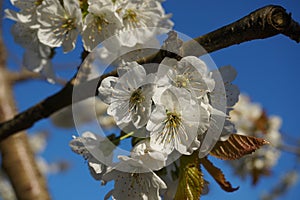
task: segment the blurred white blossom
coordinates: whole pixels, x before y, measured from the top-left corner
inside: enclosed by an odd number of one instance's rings
[[[238,103],[234,106],[234,110],[230,111],[230,119],[235,125],[238,134],[257,137],[262,138],[270,142],[270,145],[266,145],[261,148],[255,152],[250,156],[245,156],[245,157],[235,161],[232,161],[231,163],[237,173],[243,177],[250,175],[253,179],[253,182],[256,183],[258,179],[261,175],[267,175],[271,172],[272,167],[276,165],[278,160],[280,156],[280,151],[278,148],[282,143],[281,133],[280,132],[281,122],[281,118],[277,116],[268,116],[260,105],[256,103],[251,102],[248,96],[244,95],[240,95]]]
[[[50,82],[54,82],[56,77],[53,70],[52,65],[51,59],[52,55],[52,51],[50,47],[40,42],[37,35],[38,29],[37,27],[31,27],[31,24],[25,20],[24,22],[20,19],[22,15],[6,9],[6,17],[16,21],[16,22],[12,27],[11,31],[14,38],[15,42],[21,45],[25,50],[23,57],[23,64],[28,70],[41,73],[43,76],[47,77]]]
[[[282,196],[292,187],[296,184],[299,178],[299,173],[296,169],[289,171],[282,176],[280,181],[273,187],[269,193],[266,193],[266,192],[262,194],[260,199],[263,200],[273,200],[277,199],[281,196]]]
[[[76,122],[76,126],[79,126],[84,125],[94,120],[98,120],[99,124],[104,128],[109,129],[114,127],[115,123],[114,118],[106,114],[106,111],[108,107],[108,105],[102,102],[100,99],[96,98],[94,99],[90,98],[83,101],[76,103],[71,106],[66,107],[55,113],[50,117],[51,120],[54,125],[59,127],[66,128],[70,128],[74,127]],[[76,114],[76,117],[72,116]]]

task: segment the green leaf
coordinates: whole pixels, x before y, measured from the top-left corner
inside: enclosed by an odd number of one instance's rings
[[[205,183],[204,182],[203,175],[200,168],[200,162],[198,156],[198,152],[196,152],[190,156],[182,156],[180,159],[180,167],[179,182],[176,194],[175,196],[175,200],[199,200]]]

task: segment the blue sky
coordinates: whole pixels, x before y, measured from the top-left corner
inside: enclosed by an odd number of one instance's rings
[[[232,65],[238,70],[238,76],[235,82],[239,87],[241,91],[251,96],[253,101],[261,103],[268,113],[281,116],[283,120],[282,131],[285,134],[295,138],[299,138],[298,118],[297,114],[300,110],[300,86],[299,82],[300,66],[300,45],[281,34],[268,39],[253,41],[234,46],[212,53],[211,56],[217,66]],[[219,0],[204,1],[194,0],[176,1],[168,0],[163,4],[168,13],[173,13],[173,19],[176,30],[191,37],[199,36],[236,20],[260,7],[271,4],[281,5],[292,13],[293,18],[300,22],[300,3],[296,1],[281,1],[259,0],[244,1],[236,0],[225,1]],[[99,182],[94,181],[89,174],[85,161],[80,157],[71,152],[68,144],[75,130],[54,128],[48,120],[43,120],[28,131],[47,130],[51,133],[47,149],[43,154],[50,163],[59,160],[68,160],[71,164],[70,170],[60,175],[53,175],[48,177],[50,191],[54,199],[70,199],[74,200],[85,199],[102,199],[108,189],[100,186]],[[205,176],[211,183],[209,195],[203,197],[203,199],[214,199],[237,200],[242,198],[246,200],[258,199],[259,194],[273,186],[282,174],[292,167],[294,163],[294,157],[284,152],[271,177],[263,179],[256,187],[252,186],[250,180],[243,181],[233,176],[231,171],[224,162],[217,161],[217,165],[221,168],[234,186],[240,185],[240,189],[233,193],[225,193],[219,187],[206,173]],[[23,110],[59,90],[60,86],[50,84],[39,81],[31,81],[14,86],[18,109]],[[8,59],[8,66],[15,71],[21,64],[23,50],[13,42],[10,32],[11,21],[4,19],[3,24],[4,39],[9,54]],[[67,78],[72,76],[75,68],[80,61],[79,50],[64,56],[59,49],[54,64],[59,76]],[[294,199],[299,194],[300,184],[297,184],[283,199]],[[4,8],[9,7],[8,0],[5,0]]]

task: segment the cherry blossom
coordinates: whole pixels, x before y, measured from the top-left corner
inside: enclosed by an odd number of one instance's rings
[[[80,10],[78,0],[64,0],[62,6],[59,0],[44,0],[37,10],[38,16],[38,21],[40,26],[38,30],[38,37],[41,42],[51,47],[58,47],[63,46],[64,52],[68,52],[74,49],[76,40],[79,33],[82,29],[82,15]]]
[[[145,126],[150,116],[152,102],[151,98],[154,91],[154,86],[152,83],[152,76],[147,75],[145,70],[142,66],[137,64],[136,62],[132,62],[131,65],[132,69],[125,74],[119,78],[113,77],[109,77],[103,80],[99,88],[99,93],[104,102],[109,104],[108,110],[108,114],[114,117],[117,125],[121,125],[123,124],[128,125],[131,121],[137,129]]]
[[[150,170],[147,172],[145,172],[145,167],[142,162],[140,162],[136,159],[124,156],[119,156],[120,162],[116,167],[108,171],[103,177],[103,181],[108,181],[115,180],[114,189],[107,194],[107,198],[111,195],[113,199],[120,200],[125,200],[140,199],[144,200],[153,199],[153,200],[160,199],[159,191],[166,188],[166,184],[162,181],[160,177]],[[139,173],[143,171],[145,173]],[[126,169],[126,172],[123,171]]]

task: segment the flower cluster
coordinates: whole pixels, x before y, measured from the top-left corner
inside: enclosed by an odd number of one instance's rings
[[[263,138],[272,144],[265,146],[258,150],[250,157],[245,157],[235,161],[230,162],[238,174],[243,177],[250,175],[253,177],[253,182],[256,182],[260,175],[267,175],[270,173],[270,169],[276,164],[280,156],[280,150],[276,149],[281,145],[281,134],[279,130],[281,126],[281,119],[277,116],[267,116],[265,112],[260,105],[255,103],[251,102],[248,96],[244,95],[240,95],[238,103],[234,106],[234,110],[230,112],[230,120],[235,124],[238,134]]]
[[[169,28],[174,25],[169,19],[171,15],[166,15],[160,1],[156,0],[137,1],[125,0],[32,0],[28,1],[22,0],[11,0],[11,3],[19,9],[19,11],[6,10],[6,17],[16,21],[12,29],[12,33],[16,42],[26,49],[23,62],[24,66],[31,70],[42,73],[52,80],[55,78],[51,65],[51,59],[54,54],[54,48],[62,46],[64,53],[72,51],[75,47],[76,41],[79,34],[81,36],[85,51],[91,51],[100,43],[113,35],[117,35],[117,41],[114,41],[114,45],[121,46],[132,47],[138,44],[142,44],[149,40],[157,33],[156,28],[162,27]]]
[[[127,62],[118,67],[118,77],[109,76],[102,81],[98,89],[100,99],[108,104],[107,113],[112,116],[123,133],[139,139],[134,144],[129,156],[118,155],[119,163],[113,163],[111,159],[107,164],[104,160],[111,156],[113,148],[105,148],[104,138],[91,132],[87,132],[71,141],[70,145],[74,152],[84,156],[88,161],[93,177],[105,184],[108,181],[115,180],[115,188],[107,194],[115,199],[160,199],[160,195],[168,186],[156,172],[166,167],[181,155],[190,155],[203,146],[207,147],[199,154],[200,158],[206,156],[221,136],[222,128],[214,129],[214,134],[208,131],[215,122],[213,116],[216,115],[226,121],[226,109],[220,110],[213,106],[211,102],[218,103],[212,98],[224,95],[226,101],[226,92],[235,95],[233,99],[237,99],[239,92],[235,87],[227,88],[219,95],[216,85],[219,81],[215,79],[218,70],[211,71],[203,61],[193,56],[186,56],[179,61],[175,59],[166,57],[158,66],[151,65],[143,66],[135,62]],[[220,73],[229,86],[235,77],[226,78],[226,73]],[[233,67],[224,67],[221,71],[235,74]],[[100,151],[107,149],[111,151],[104,156]],[[230,105],[225,101],[224,105]]]

